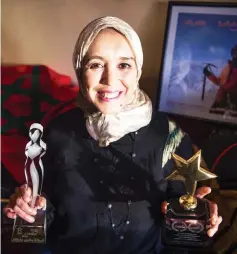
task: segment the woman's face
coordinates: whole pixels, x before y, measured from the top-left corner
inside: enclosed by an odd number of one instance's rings
[[[121,107],[131,102],[135,90],[137,86],[137,68],[133,52],[128,42],[124,36],[112,29],[103,29],[97,36],[90,46],[83,63],[82,81],[83,91],[87,99],[94,104],[99,111],[105,114],[111,114],[120,112]]]

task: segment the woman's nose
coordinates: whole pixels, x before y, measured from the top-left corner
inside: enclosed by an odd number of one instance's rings
[[[119,75],[117,74],[119,74],[117,69],[112,67],[105,67],[102,77],[101,83],[105,85],[112,86],[114,86],[119,79]]]

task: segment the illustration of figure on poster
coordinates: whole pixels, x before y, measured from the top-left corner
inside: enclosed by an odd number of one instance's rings
[[[228,60],[227,64],[224,67],[218,76],[214,74],[211,68],[213,65],[208,63],[204,68],[203,71],[204,76],[208,78],[214,85],[218,86],[218,90],[214,101],[209,112],[211,113],[222,114],[226,111],[230,111],[231,116],[237,116],[237,113],[231,111],[237,111],[237,44],[232,47],[232,48],[230,52],[231,56],[231,60]]]
[[[197,107],[208,114],[215,113],[233,113],[231,116],[235,116],[236,108],[236,78],[235,70],[231,67],[235,61],[231,60],[227,63],[227,60],[230,59],[230,49],[234,50],[237,39],[237,15],[217,15],[196,13],[179,13],[178,18],[175,40],[173,48],[173,55],[172,64],[169,82],[169,86],[168,101],[179,104],[185,104],[197,109]],[[226,77],[228,80],[228,85],[224,82],[226,88],[220,89],[218,78],[222,75],[222,70],[227,68],[231,69],[231,75]],[[215,103],[220,94],[220,90],[227,89],[225,103],[219,104]],[[217,108],[222,110],[209,110]]]

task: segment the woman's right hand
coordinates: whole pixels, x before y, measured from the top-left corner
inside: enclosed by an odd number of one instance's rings
[[[10,197],[9,202],[3,209],[3,213],[9,218],[14,219],[18,216],[28,222],[33,223],[35,219],[34,217],[37,213],[37,209],[41,209],[46,207],[46,200],[43,196],[39,196],[36,201],[35,207],[31,207],[30,205],[32,200],[32,192],[31,188],[26,185],[22,185],[21,187],[17,187],[15,193]]]

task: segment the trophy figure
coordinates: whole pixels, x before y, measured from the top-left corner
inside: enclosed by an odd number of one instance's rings
[[[29,132],[29,136],[31,140],[27,144],[25,150],[26,159],[24,171],[26,180],[27,186],[31,187],[32,191],[32,200],[29,205],[34,208],[37,198],[37,197],[41,195],[44,174],[44,170],[41,158],[46,152],[46,144],[42,140],[43,130],[43,126],[37,123],[31,125]],[[14,222],[13,228],[13,232],[11,241],[15,243],[46,243],[46,207],[40,210],[37,210],[37,214],[33,223],[29,223],[17,216]]]
[[[174,179],[175,176],[179,175],[183,176],[185,180],[184,182],[186,190],[186,194],[178,198],[174,198],[168,201],[167,211],[165,215],[164,224],[162,228],[162,238],[164,245],[171,248],[187,250],[197,249],[204,250],[209,246],[211,242],[210,237],[206,234],[211,225],[210,222],[210,210],[208,201],[194,197],[195,192],[198,181],[205,180],[216,177],[216,175],[206,170],[200,166],[201,158],[201,152],[200,150],[187,161],[175,154],[171,154],[176,166],[176,170],[166,179]]]

